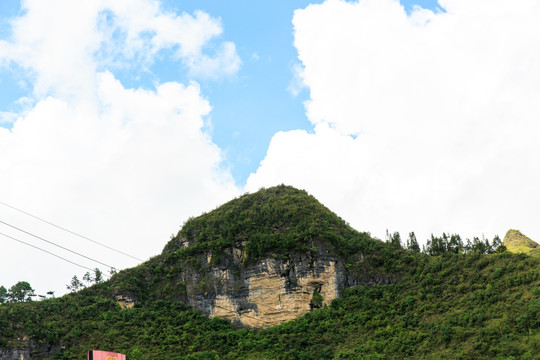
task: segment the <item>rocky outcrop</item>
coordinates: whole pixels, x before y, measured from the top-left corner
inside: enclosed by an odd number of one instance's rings
[[[269,327],[291,320],[312,310],[317,307],[323,307],[339,296],[347,284],[347,280],[344,265],[338,258],[331,256],[323,251],[314,251],[288,259],[270,258],[262,259],[253,264],[241,265],[242,253],[241,249],[235,249],[224,255],[225,260],[218,265],[212,265],[212,258],[209,254],[200,258],[206,264],[201,264],[205,271],[183,271],[180,282],[185,288],[185,301],[191,306],[210,316],[219,316],[250,327]]]
[[[282,185],[268,189],[262,189],[253,194],[246,194],[223,205],[209,213],[188,220],[176,236],[171,237],[159,258],[149,267],[151,273],[146,280],[158,287],[154,299],[180,300],[210,316],[221,316],[246,326],[257,327],[273,326],[293,319],[317,307],[324,307],[341,295],[344,288],[358,285],[387,284],[394,281],[381,270],[389,251],[383,251],[383,243],[370,237],[369,233],[359,233],[304,191]],[[137,289],[119,286],[119,291],[136,293]],[[146,294],[137,294],[142,300]]]
[[[31,359],[30,356],[30,349],[28,348],[19,348],[15,349],[0,349],[0,360],[26,360]]]
[[[506,234],[503,240],[503,243],[509,251],[517,253],[524,253],[533,256],[540,256],[540,245],[523,234],[518,230],[510,229]]]
[[[137,301],[137,298],[131,295],[117,295],[116,294],[115,299],[119,305],[122,309],[132,309]]]
[[[374,268],[362,254],[357,254],[347,259],[341,258],[333,248],[328,248],[324,241],[312,242],[308,250],[281,255],[271,253],[256,261],[248,259],[245,250],[247,240],[220,251],[201,251],[196,243],[191,243],[184,239],[178,239],[178,248],[182,253],[165,253],[161,259],[162,263],[155,263],[151,268],[152,274],[147,273],[131,274],[130,278],[143,278],[148,282],[152,282],[157,290],[150,300],[146,294],[137,292],[138,287],[118,289],[114,291],[114,298],[122,308],[131,308],[141,297],[151,301],[160,299],[179,300],[211,317],[222,317],[240,325],[257,328],[274,326],[294,319],[310,311],[327,306],[335,299],[340,297],[345,288],[360,285],[390,284],[398,280]]]
[[[56,352],[61,348],[58,346],[50,346],[44,343],[40,343],[35,339],[33,339],[26,335],[19,337],[8,347],[0,347],[0,360],[23,360],[42,359],[49,358],[51,354]]]
[[[22,360],[43,359],[50,358],[51,354],[58,352],[60,349],[60,345],[50,345],[45,342],[41,342],[26,335],[21,335],[11,339],[0,339],[1,340],[8,340],[9,346],[0,347],[0,360]]]

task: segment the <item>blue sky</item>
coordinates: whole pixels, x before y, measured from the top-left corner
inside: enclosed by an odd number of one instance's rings
[[[421,243],[432,234],[459,233],[464,237],[501,235],[514,227],[536,240],[540,239],[537,204],[540,200],[539,98],[540,94],[540,10],[536,0],[471,1],[444,0],[445,10],[439,10],[435,1],[337,0],[292,1],[202,0],[180,1],[134,0],[119,1],[25,0],[23,12],[17,0],[0,1],[0,200],[143,259],[157,254],[187,218],[206,212],[243,193],[283,183],[305,189],[357,229],[383,239],[387,230],[400,231],[403,237],[413,230]],[[0,261],[0,286],[26,280],[40,289],[65,291],[65,285],[78,269],[0,236],[0,247],[11,255]],[[111,254],[0,205],[0,219],[107,262]],[[0,230],[38,246],[38,240],[8,229]],[[132,259],[113,258],[118,269],[136,265]],[[96,265],[73,257],[92,269]],[[32,266],[20,268],[21,260]]]
[[[310,4],[317,4],[323,1],[292,0],[288,1],[241,1],[225,2],[218,0],[192,0],[188,1],[163,1],[163,6],[167,11],[192,13],[197,10],[201,10],[221,19],[224,31],[220,38],[235,42],[242,65],[238,73],[231,77],[216,79],[194,78],[200,84],[203,93],[209,100],[213,108],[210,118],[212,139],[224,152],[226,163],[238,185],[243,185],[250,173],[255,172],[266,153],[270,140],[276,132],[298,129],[311,130],[313,125],[306,118],[303,104],[309,97],[309,91],[305,89],[294,96],[288,89],[294,80],[293,67],[299,64],[293,42],[292,18],[294,10],[304,8]],[[126,87],[141,87],[152,88],[155,82],[178,81],[185,83],[191,80],[172,58],[166,56],[156,60],[148,70],[133,68],[111,70]],[[17,111],[22,107],[14,102],[33,91],[27,73],[12,63],[9,69],[0,72],[0,111]],[[0,35],[5,38],[11,34],[8,19],[20,13],[20,3],[16,0],[5,0],[0,3]],[[401,1],[406,10],[411,10],[414,4],[431,9],[437,9],[437,2],[432,0]]]
[[[213,140],[225,151],[231,171],[238,184],[244,184],[249,174],[255,171],[266,154],[270,140],[276,132],[298,129],[311,130],[312,126],[305,116],[303,102],[308,99],[308,91],[304,90],[294,97],[288,90],[293,78],[293,66],[298,63],[293,41],[292,17],[294,10],[303,8],[310,4],[317,4],[323,1],[292,0],[288,1],[241,1],[231,2],[199,0],[177,2],[175,5],[166,4],[176,10],[190,12],[200,9],[221,18],[225,30],[222,36],[236,43],[238,52],[243,62],[242,67],[235,78],[219,81],[201,82],[203,90],[213,104],[212,120],[213,126]],[[437,8],[437,2],[432,0],[401,2],[409,10],[415,5],[433,9]],[[175,79],[175,73],[170,73],[171,66],[164,65],[164,69],[156,69],[156,73],[166,72],[162,79]]]

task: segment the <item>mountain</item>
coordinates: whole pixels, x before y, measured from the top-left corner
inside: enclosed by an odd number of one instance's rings
[[[177,235],[169,241],[161,255],[139,268],[126,271],[111,282],[116,299],[128,299],[129,305],[148,300],[149,296],[181,301],[209,316],[217,316],[228,319],[238,324],[253,327],[270,327],[295,318],[316,308],[327,306],[340,295],[345,288],[361,284],[391,283],[394,275],[370,264],[382,256],[383,244],[373,239],[366,233],[358,233],[306,192],[284,186],[280,186],[240,197],[207,214],[188,220]],[[142,294],[139,284],[126,287],[130,277],[153,279]],[[169,289],[166,295],[162,289]]]
[[[372,238],[369,233],[358,232],[304,191],[284,185],[241,196],[206,214],[188,220],[159,255],[136,267],[119,272],[109,280],[59,298],[30,302],[0,304],[0,360],[41,359],[85,359],[87,350],[98,349],[126,353],[129,360],[152,359],[440,359],[535,359],[540,352],[540,286],[538,258],[493,248],[488,241],[476,240],[465,250],[458,236],[431,237],[429,254],[404,249],[397,233],[386,242]]]
[[[540,245],[523,234],[519,230],[515,230],[511,229],[506,234],[503,240],[503,244],[507,247],[508,251],[516,253],[524,253],[533,256],[540,257]]]

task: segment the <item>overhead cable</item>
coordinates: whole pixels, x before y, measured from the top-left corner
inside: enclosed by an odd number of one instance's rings
[[[94,271],[94,270],[87,267],[74,262],[58,255],[46,250],[18,239],[4,233],[0,232],[0,235],[2,235],[8,238],[18,242],[26,245],[44,252],[63,260],[79,267],[83,268],[87,270]]]
[[[57,244],[53,242],[36,235],[17,227],[0,220],[0,223],[15,229],[26,234],[31,236],[48,243],[52,245],[67,251],[87,259],[105,266],[109,268],[113,268],[113,266],[109,265],[77,252]]]
[[[48,221],[37,216],[24,211],[13,206],[0,201],[0,204],[22,213],[59,229],[69,233],[101,246],[131,258],[139,261],[143,261],[143,260],[117,249],[111,247],[107,245],[94,240],[83,235],[77,233]]]

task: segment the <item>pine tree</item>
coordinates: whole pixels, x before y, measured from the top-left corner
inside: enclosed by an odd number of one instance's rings
[[[413,252],[419,253],[420,251],[420,247],[418,243],[415,235],[414,232],[410,232],[409,234],[409,238],[407,240],[406,245],[407,249]]]

